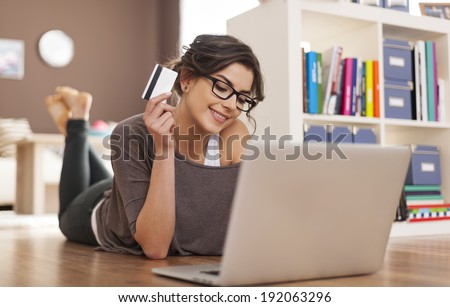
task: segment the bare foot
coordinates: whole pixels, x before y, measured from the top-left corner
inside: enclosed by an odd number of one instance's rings
[[[57,87],[56,91],[62,98],[64,102],[70,110],[72,114],[72,119],[83,119],[87,121],[89,120],[89,116],[90,110],[92,103],[92,95],[86,92],[80,92],[70,87],[65,86],[63,87]]]
[[[67,122],[70,116],[70,112],[67,106],[62,99],[61,95],[54,95],[46,97],[45,102],[48,111],[55,123],[58,129],[63,135],[67,136]]]

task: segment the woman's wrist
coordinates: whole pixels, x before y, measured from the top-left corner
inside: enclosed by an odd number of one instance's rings
[[[167,142],[169,143],[165,143],[155,146],[155,160],[161,160],[169,158],[174,157],[175,153],[175,146],[173,142]]]

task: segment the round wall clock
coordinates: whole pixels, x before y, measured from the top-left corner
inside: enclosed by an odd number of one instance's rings
[[[73,58],[74,54],[74,43],[72,39],[64,32],[60,30],[50,30],[42,35],[39,41],[38,49],[41,57],[45,63],[52,67],[62,67],[66,66],[70,63]]]

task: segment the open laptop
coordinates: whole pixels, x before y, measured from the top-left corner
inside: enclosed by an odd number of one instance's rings
[[[153,273],[210,285],[228,286],[260,284],[364,274],[376,272],[382,267],[388,239],[406,175],[411,153],[408,147],[383,147],[376,145],[339,145],[311,144],[305,145],[290,143],[281,148],[277,145],[268,147],[258,143],[250,146],[240,169],[221,265],[195,265],[154,268]]]

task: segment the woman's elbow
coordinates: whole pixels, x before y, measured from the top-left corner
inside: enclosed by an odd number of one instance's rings
[[[144,249],[143,247],[143,251],[147,258],[155,260],[160,260],[165,259],[168,255],[168,250],[166,249],[153,249],[155,248],[148,249]]]
[[[149,241],[147,237],[147,239],[140,239],[138,234],[137,232],[134,239],[138,242],[146,256],[147,257],[151,259],[164,259],[166,258],[168,254],[169,246],[160,242],[156,244],[154,243],[156,242]]]

